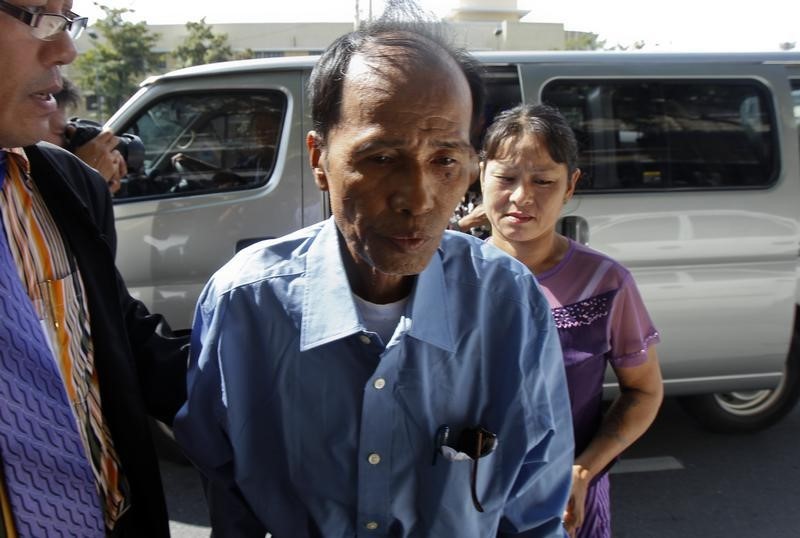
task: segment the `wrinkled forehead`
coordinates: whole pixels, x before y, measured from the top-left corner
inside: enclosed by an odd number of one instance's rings
[[[356,108],[364,110],[364,105],[369,104],[373,110],[393,108],[400,102],[414,110],[419,105],[422,109],[426,103],[434,101],[448,104],[460,102],[466,105],[464,112],[468,120],[471,113],[471,92],[465,76],[457,64],[451,58],[433,54],[421,55],[394,47],[382,47],[363,53],[357,53],[351,59],[344,79],[342,101],[363,105]],[[419,99],[419,103],[409,103],[408,98],[411,94]],[[349,107],[343,106],[342,113],[346,114]]]
[[[459,85],[458,74],[425,66],[405,66],[401,68],[395,64],[377,71],[357,60],[351,77],[349,72],[345,81],[341,109],[341,124],[356,124],[378,126],[385,132],[397,132],[407,128],[406,136],[413,132],[420,134],[436,132],[443,136],[447,132],[449,137],[459,133],[468,138],[470,121],[471,101],[466,81]]]
[[[412,46],[385,45],[376,45],[365,47],[351,57],[345,76],[345,81],[352,80],[370,81],[378,85],[382,82],[389,84],[420,83],[426,80],[422,76],[433,74],[439,74],[461,78],[466,84],[466,79],[462,71],[453,59],[435,43],[427,43],[423,41]]]

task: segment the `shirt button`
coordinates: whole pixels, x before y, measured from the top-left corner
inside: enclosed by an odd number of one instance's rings
[[[369,344],[372,342],[371,341],[370,337],[364,334],[361,334],[359,337],[360,341],[364,344]]]
[[[376,464],[380,463],[381,459],[380,455],[376,453],[370,453],[368,457],[368,462],[373,465],[378,465]]]
[[[379,526],[377,522],[373,521],[370,521],[365,524],[366,529],[369,530],[376,530],[378,527]]]
[[[380,390],[384,388],[386,384],[385,380],[383,378],[379,378],[374,381],[374,388],[378,390]]]

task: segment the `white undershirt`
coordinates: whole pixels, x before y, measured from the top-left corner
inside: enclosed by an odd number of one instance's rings
[[[379,335],[383,343],[387,344],[391,338],[402,316],[408,297],[402,299],[396,302],[385,304],[376,304],[365,300],[357,295],[353,294],[356,305],[366,329]]]

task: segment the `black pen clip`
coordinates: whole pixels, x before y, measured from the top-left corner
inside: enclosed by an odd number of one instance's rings
[[[491,453],[497,447],[497,438],[495,434],[489,431],[480,425],[477,425],[473,427],[464,429],[459,436],[457,449],[466,454],[472,459],[472,466],[470,482],[470,487],[473,504],[478,512],[485,512],[479,500],[477,494],[477,481],[478,463],[481,458]]]
[[[437,428],[434,439],[434,448],[432,460],[432,465],[436,465],[437,458],[442,446],[447,445],[449,439],[450,427],[444,424]]]

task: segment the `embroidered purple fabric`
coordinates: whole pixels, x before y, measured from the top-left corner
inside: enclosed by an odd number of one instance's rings
[[[622,368],[640,365],[647,360],[647,348],[659,341],[659,336],[646,309],[630,272],[620,264],[603,254],[571,240],[569,248],[563,260],[553,268],[536,276],[550,304],[563,351],[571,403],[577,455],[584,450],[599,427],[602,415],[602,385],[607,364]],[[577,536],[597,538],[610,537],[609,483],[604,473],[594,483],[587,499],[587,520]]]

